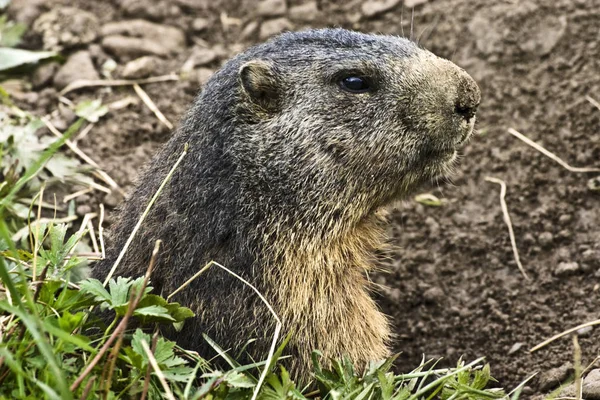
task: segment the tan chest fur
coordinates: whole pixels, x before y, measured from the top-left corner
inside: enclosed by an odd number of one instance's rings
[[[388,345],[390,331],[388,322],[369,295],[370,287],[368,272],[374,267],[373,252],[383,247],[384,237],[378,217],[374,216],[363,221],[346,233],[325,244],[315,238],[305,238],[294,241],[282,234],[278,245],[272,248],[279,249],[278,264],[272,269],[278,272],[270,277],[276,307],[284,326],[284,330],[293,332],[290,343],[307,354],[300,354],[300,363],[310,362],[310,349],[318,349],[327,357],[340,357],[346,355],[356,362],[357,367],[362,367],[369,360],[381,359],[389,355]]]

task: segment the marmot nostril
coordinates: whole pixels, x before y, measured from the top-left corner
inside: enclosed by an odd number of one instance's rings
[[[458,92],[455,104],[455,112],[463,117],[468,123],[475,115],[481,99],[480,89],[472,78],[468,74],[464,73],[461,77],[458,86]]]
[[[460,102],[455,105],[455,112],[460,115],[465,119],[468,124],[475,115],[477,110],[478,104],[473,107],[465,106],[460,104]]]

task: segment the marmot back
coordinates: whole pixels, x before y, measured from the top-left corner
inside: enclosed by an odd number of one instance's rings
[[[364,34],[338,29],[326,29],[284,34],[250,49],[229,61],[211,78],[183,120],[177,132],[149,164],[113,226],[106,258],[95,267],[93,276],[104,279],[149,200],[187,143],[190,149],[138,233],[116,274],[137,277],[145,272],[155,240],[163,240],[162,250],[152,277],[152,286],[167,296],[211,260],[219,262],[254,284],[272,305],[284,324],[284,334],[292,333],[286,352],[293,355],[288,365],[297,378],[308,375],[311,351],[318,348],[328,357],[350,356],[359,368],[369,360],[387,357],[391,334],[388,322],[371,298],[368,272],[373,266],[373,252],[384,244],[382,208],[406,195],[422,183],[448,173],[460,147],[471,134],[480,97],[478,86],[463,70],[402,38]],[[257,295],[243,283],[214,266],[173,298],[194,310],[197,317],[186,322],[182,331],[169,333],[182,347],[207,352],[201,333],[206,333],[224,348],[239,349],[251,338],[259,339],[248,347],[248,354],[257,361],[266,358],[275,322]]]

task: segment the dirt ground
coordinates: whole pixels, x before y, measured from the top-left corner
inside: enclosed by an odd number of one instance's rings
[[[33,88],[18,99],[20,106],[42,115],[58,108],[58,90],[77,78],[99,78],[116,63],[112,78],[154,76],[185,70],[185,80],[142,85],[168,120],[176,123],[210,73],[231,55],[284,29],[335,26],[399,35],[411,36],[425,47],[465,68],[480,84],[483,99],[478,116],[479,135],[465,148],[462,161],[452,182],[422,189],[444,199],[442,207],[427,207],[409,199],[393,212],[389,239],[395,250],[386,265],[390,272],[373,277],[383,288],[377,298],[396,328],[395,350],[402,353],[397,366],[402,371],[416,366],[422,358],[442,357],[452,365],[462,356],[469,360],[485,355],[499,384],[510,389],[534,372],[547,372],[527,385],[524,399],[556,386],[560,380],[546,371],[573,361],[572,341],[566,337],[530,355],[528,348],[568,328],[599,318],[600,248],[600,194],[586,187],[593,174],[570,172],[506,132],[512,127],[576,166],[600,166],[600,112],[585,97],[600,99],[600,0],[488,0],[324,1],[310,2],[290,1],[120,0],[107,1],[71,0],[13,0],[8,14],[31,25],[24,44],[31,48],[58,48],[69,59],[65,65],[46,64],[28,79]],[[65,94],[72,101],[100,97],[107,104],[132,95],[130,106],[109,112],[79,143],[125,190],[130,187],[140,167],[171,133],[138,98],[130,87],[86,89]],[[488,175],[507,181],[506,197],[523,265],[531,279],[524,279],[514,260],[499,201],[499,185],[484,181]],[[600,353],[597,330],[583,330],[579,335],[585,366]],[[101,201],[114,208],[121,196],[97,194],[79,198],[79,214],[88,211]],[[64,109],[53,117],[59,129],[70,123],[74,116]],[[149,56],[142,65],[125,65],[140,56]],[[160,26],[147,25],[130,19],[141,19]]]

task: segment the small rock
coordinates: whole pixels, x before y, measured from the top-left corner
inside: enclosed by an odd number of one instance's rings
[[[518,42],[519,47],[524,51],[540,56],[549,54],[566,32],[567,23],[567,19],[565,15],[557,16],[545,15],[541,21],[535,21],[535,25],[531,26],[527,35],[522,37],[522,40]]]
[[[587,263],[594,266],[600,266],[600,251],[599,251],[592,249],[588,249],[582,252],[582,260]]]
[[[88,44],[97,39],[99,28],[99,22],[95,15],[86,11],[71,7],[57,7],[39,16],[34,23],[33,27],[33,31],[42,36],[43,48],[47,50],[56,50],[58,51]]]
[[[264,0],[259,2],[257,8],[257,15],[265,17],[272,17],[281,16],[285,14],[287,10],[286,0]]]
[[[39,88],[44,87],[50,85],[60,66],[57,62],[51,62],[49,63],[43,64],[38,67],[33,74],[31,81],[34,88]]]
[[[304,4],[292,7],[289,10],[289,15],[290,19],[298,21],[307,22],[314,21],[319,14],[318,6],[316,1],[312,1]]]
[[[86,204],[81,204],[76,207],[76,211],[77,215],[84,216],[82,215],[88,214],[92,212],[92,209],[90,205]]]
[[[423,295],[424,300],[428,303],[435,304],[437,304],[442,303],[445,298],[445,294],[441,288],[437,287],[432,287],[424,292]]]
[[[409,8],[411,8],[427,3],[428,0],[404,0],[403,7],[411,9]]]
[[[582,390],[584,398],[590,400],[600,400],[600,369],[595,369],[590,371],[584,379],[583,382]]]
[[[158,63],[157,58],[150,56],[145,56],[136,59],[127,63],[124,68],[121,75],[125,78],[132,79],[144,78],[150,76],[157,69]]]
[[[191,66],[191,68],[199,66],[203,66],[209,64],[217,59],[220,55],[214,49],[208,48],[199,47],[195,47],[192,51],[190,56],[185,64]]]
[[[573,371],[573,367],[571,363],[567,363],[559,367],[551,369],[543,373],[539,376],[538,385],[540,391],[546,392],[555,388],[562,384],[569,376]]]
[[[157,24],[142,20],[129,20],[105,24],[101,30],[103,38],[102,42],[102,46],[106,49],[121,57],[126,56],[132,57],[151,54],[153,55],[164,56],[182,51],[185,47],[185,34],[181,29],[170,26]]]
[[[118,205],[123,201],[123,196],[116,190],[112,190],[111,193],[106,195],[103,200],[103,203],[109,207],[114,208]]]
[[[99,75],[94,66],[89,52],[85,51],[78,51],[70,56],[66,63],[59,69],[54,78],[54,86],[58,89],[62,89],[70,83],[77,80],[95,80],[100,79]]]
[[[509,348],[508,355],[511,355],[519,351],[524,345],[524,343],[520,342],[516,342],[510,349]]]
[[[250,22],[245,26],[240,35],[241,40],[247,40],[252,38],[256,33],[259,27],[259,22],[255,20]]]
[[[192,22],[191,27],[194,32],[202,32],[208,29],[210,25],[210,21],[208,19],[204,18],[195,18]]]
[[[559,265],[555,268],[554,273],[555,275],[561,277],[572,275],[579,271],[580,267],[578,263],[576,262],[562,262],[558,264]]]
[[[13,0],[8,2],[7,14],[12,16],[12,19],[17,22],[23,23],[29,26],[36,20],[42,12],[45,5],[46,0]]]
[[[261,40],[265,40],[272,36],[287,30],[291,30],[293,27],[292,23],[286,18],[278,18],[276,19],[268,20],[264,22],[261,26],[259,35]]]
[[[144,55],[168,56],[171,50],[146,39],[136,38],[117,35],[107,37],[102,40],[102,46],[108,51],[119,57],[125,58],[132,57],[136,57]]]
[[[563,214],[559,217],[559,221],[562,225],[563,224],[570,222],[572,220],[572,216],[569,214]]]
[[[550,232],[544,232],[540,234],[538,238],[539,243],[543,246],[547,246],[553,243],[554,237],[552,233]]]
[[[361,12],[365,17],[370,18],[386,12],[397,6],[401,3],[401,0],[371,0],[363,3],[361,7]]]
[[[594,327],[592,326],[587,326],[580,329],[576,332],[579,337],[587,337],[592,332]]]

